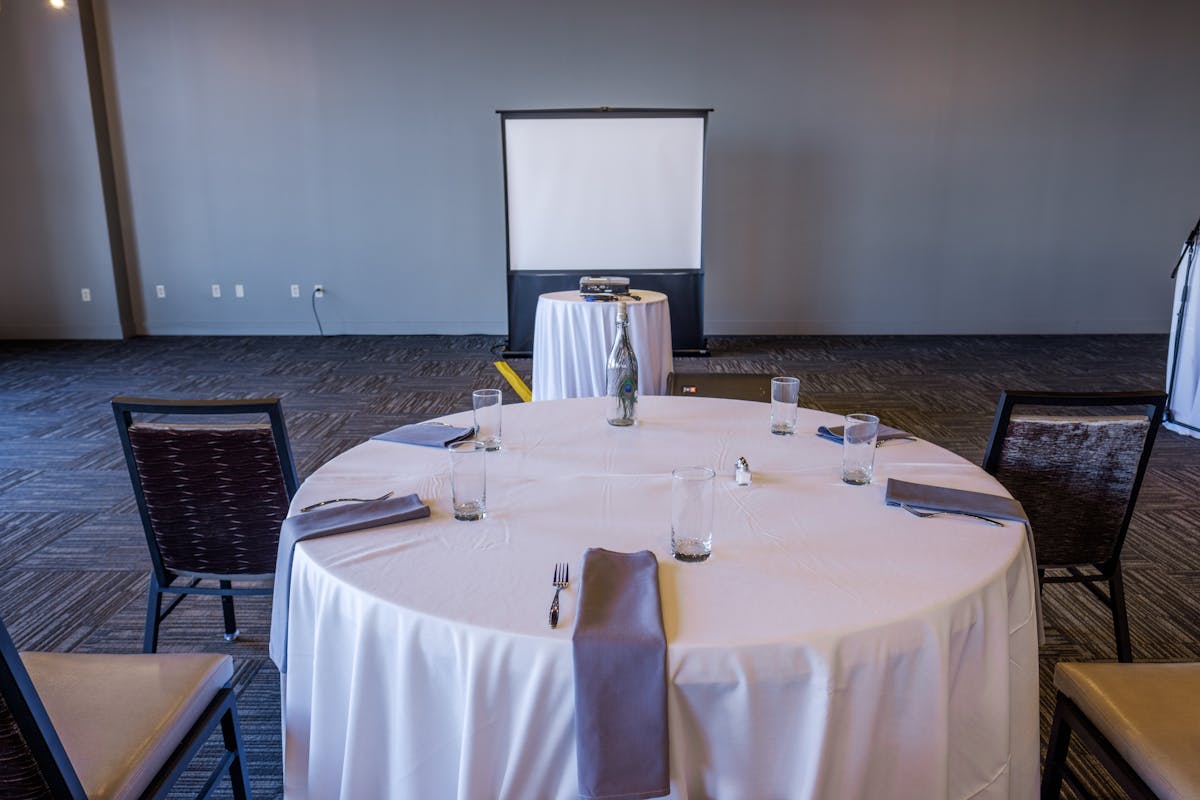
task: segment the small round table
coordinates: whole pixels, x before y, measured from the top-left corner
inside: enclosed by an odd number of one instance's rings
[[[576,290],[541,294],[536,309],[533,354],[533,401],[604,396],[606,388],[606,360],[616,338],[617,301],[586,300]],[[631,297],[626,298],[629,320],[629,335],[639,366],[639,395],[666,395],[668,376],[672,368],[672,344],[669,306],[666,294],[645,290],[631,290]]]

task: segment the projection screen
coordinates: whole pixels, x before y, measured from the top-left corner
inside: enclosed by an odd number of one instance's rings
[[[578,271],[600,275],[619,270],[700,270],[705,117],[701,116],[609,116],[601,114],[584,117],[513,117],[504,119],[505,180],[508,223],[510,271]]]

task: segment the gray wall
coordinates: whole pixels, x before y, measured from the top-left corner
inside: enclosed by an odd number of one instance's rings
[[[121,335],[78,18],[54,13],[39,0],[0,0],[0,273],[0,338],[113,338]],[[91,303],[80,300],[84,287],[91,291]]]
[[[1172,285],[1167,275],[1200,208],[1200,104],[1196,100],[1200,53],[1189,38],[1200,26],[1200,3],[918,0],[914,2],[748,2],[566,3],[549,0],[414,2],[379,0],[108,0],[116,107],[125,150],[135,311],[141,333],[316,333],[308,294],[318,281],[329,291],[318,303],[327,333],[503,333],[506,329],[503,193],[497,109],[597,106],[710,107],[705,242],[707,333],[987,333],[1160,332],[1169,329]],[[22,294],[0,293],[0,336],[119,335],[77,29],[36,0],[4,0],[0,16],[0,220],[2,273]],[[79,287],[92,283],[94,303],[80,304]]]

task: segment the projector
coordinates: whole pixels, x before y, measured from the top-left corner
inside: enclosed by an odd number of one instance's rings
[[[579,287],[580,294],[584,296],[605,295],[629,295],[629,279],[624,277],[606,276],[608,277],[581,277]]]

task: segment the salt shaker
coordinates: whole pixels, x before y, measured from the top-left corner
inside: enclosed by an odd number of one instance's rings
[[[752,481],[752,475],[747,460],[743,457],[739,457],[736,464],[735,471],[735,481],[737,485],[750,485]]]

